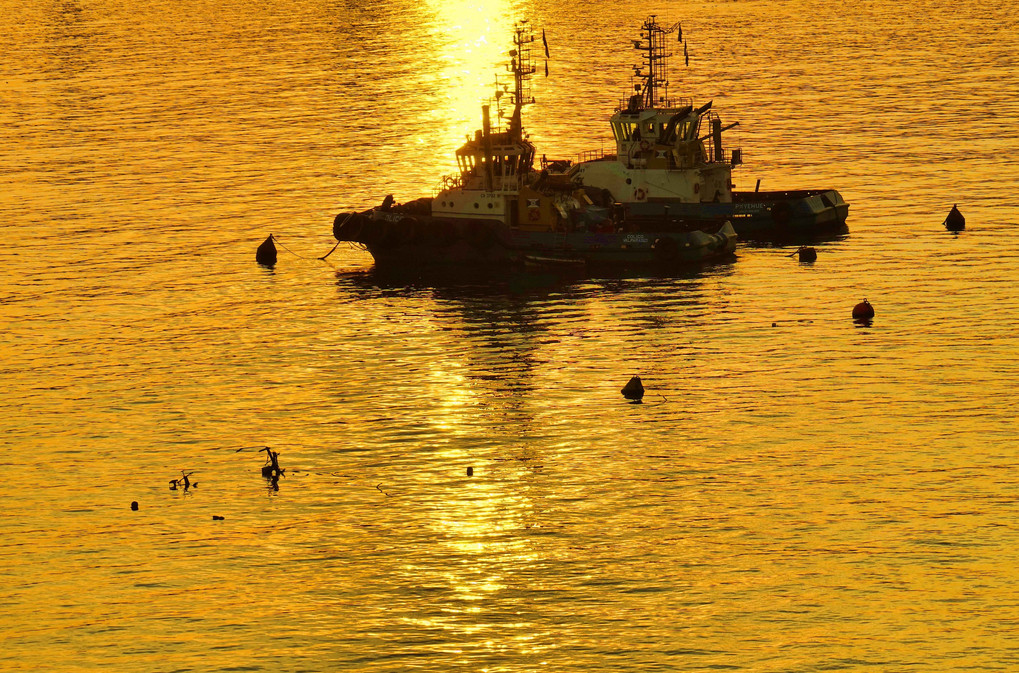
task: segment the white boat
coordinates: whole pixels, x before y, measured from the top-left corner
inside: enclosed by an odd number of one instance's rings
[[[734,192],[732,168],[742,163],[742,149],[729,147],[725,133],[740,123],[725,124],[709,102],[696,106],[691,99],[671,97],[667,72],[671,46],[682,42],[682,29],[679,23],[667,28],[658,24],[653,14],[641,25],[640,38],[632,43],[641,54],[643,64],[635,66],[632,91],[618,105],[609,122],[615,143],[615,153],[588,153],[566,171],[572,181],[602,193],[603,202],[619,203],[626,217],[637,218],[671,217],[695,227],[710,227],[713,223],[730,220],[740,237],[766,230],[781,232],[844,225],[849,206],[835,189]]]

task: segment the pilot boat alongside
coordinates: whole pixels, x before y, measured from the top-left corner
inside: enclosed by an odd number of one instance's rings
[[[448,177],[436,195],[397,204],[390,195],[378,206],[365,211],[336,215],[333,232],[336,239],[361,244],[373,256],[376,265],[404,268],[432,265],[449,269],[511,265],[571,268],[599,265],[622,266],[653,265],[666,267],[730,257],[735,250],[736,234],[724,216],[692,225],[690,221],[664,211],[647,213],[621,207],[603,198],[602,190],[584,186],[543,159],[541,170],[535,168],[536,149],[523,132],[521,109],[534,101],[528,84],[535,71],[531,53],[534,37],[524,23],[515,28],[511,67],[514,79],[508,125],[503,129],[491,120],[491,105],[482,106],[482,128],[455,152],[460,174]]]
[[[639,38],[633,46],[641,52],[643,63],[635,69],[632,93],[620,103],[609,121],[615,142],[615,154],[587,153],[565,173],[574,182],[602,192],[604,201],[620,203],[625,216],[647,218],[668,217],[695,227],[709,227],[718,222],[730,221],[741,238],[763,233],[812,233],[845,225],[849,206],[835,189],[742,192],[733,190],[732,169],[743,162],[741,148],[727,149],[724,134],[739,123],[725,125],[712,108],[712,101],[695,108],[691,99],[670,99],[667,76],[669,54],[667,46],[671,33],[683,40],[680,23],[664,29],[652,15],[643,24]]]

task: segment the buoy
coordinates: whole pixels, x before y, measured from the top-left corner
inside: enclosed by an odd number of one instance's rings
[[[865,299],[854,307],[852,313],[853,319],[857,321],[869,321],[874,318],[875,312],[871,304]]]
[[[169,481],[169,490],[177,490],[178,484],[178,480],[174,479]]]
[[[258,248],[256,252],[256,262],[265,266],[275,266],[277,259],[277,251],[273,241],[273,236],[271,233]]]
[[[816,250],[812,247],[806,246],[801,246],[798,250],[798,257],[800,262],[814,262],[817,258]]]
[[[469,477],[473,476],[474,472],[473,467],[468,467],[467,470],[467,476]]]
[[[214,520],[225,520],[225,517],[217,515],[213,515],[212,518]]]
[[[634,400],[641,400],[644,395],[644,388],[639,376],[633,376],[621,390],[622,395],[627,399]]]
[[[139,507],[138,502],[136,501],[132,501],[131,504],[131,510],[134,511],[138,511]]]
[[[962,231],[965,227],[965,218],[958,209],[955,203],[944,222],[944,226],[950,231]]]

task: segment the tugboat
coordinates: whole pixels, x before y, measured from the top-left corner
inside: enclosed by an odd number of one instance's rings
[[[455,152],[460,174],[447,177],[436,195],[398,204],[390,194],[379,206],[360,212],[337,214],[332,231],[337,240],[359,243],[372,255],[377,267],[415,268],[429,265],[449,269],[511,265],[563,268],[654,266],[667,268],[733,256],[737,237],[731,224],[723,217],[696,227],[667,213],[635,213],[610,200],[606,201],[601,190],[580,185],[563,171],[570,163],[541,161],[541,170],[534,168],[536,149],[523,132],[521,109],[534,102],[529,81],[536,70],[531,53],[534,37],[525,21],[515,26],[509,71],[513,73],[512,108],[505,130],[491,120],[491,105],[482,105],[482,128]],[[497,91],[495,99],[498,106],[501,92]]]
[[[835,189],[755,192],[733,192],[732,169],[743,162],[740,147],[726,151],[722,134],[740,123],[723,124],[709,102],[695,108],[690,99],[673,99],[669,97],[667,36],[676,33],[679,42],[683,42],[680,22],[666,29],[651,15],[643,24],[634,48],[641,52],[643,63],[635,67],[633,91],[618,106],[609,121],[616,144],[616,154],[586,153],[566,173],[575,183],[603,191],[603,198],[622,204],[625,215],[648,218],[668,216],[693,227],[710,227],[714,223],[730,220],[740,237],[766,232],[781,234],[810,232],[844,226],[849,206]]]

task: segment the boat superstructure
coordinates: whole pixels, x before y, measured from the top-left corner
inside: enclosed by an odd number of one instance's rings
[[[742,164],[743,151],[725,134],[740,123],[724,123],[709,101],[696,107],[692,100],[670,96],[668,74],[672,47],[683,43],[683,58],[689,63],[680,23],[664,28],[652,14],[642,24],[639,38],[632,43],[641,56],[641,64],[635,65],[630,94],[621,100],[609,120],[615,144],[615,153],[586,153],[567,173],[578,184],[603,191],[606,196],[623,205],[628,214],[647,217],[666,216],[677,218],[691,226],[708,226],[712,223],[729,219],[741,236],[767,229],[814,228],[831,225],[844,225],[849,207],[836,190],[816,190],[736,192],[732,176],[733,168]]]
[[[581,183],[607,190],[616,201],[623,203],[667,201],[677,203],[732,202],[732,167],[741,161],[741,149],[728,150],[723,145],[723,133],[736,126],[738,122],[723,126],[710,101],[696,108],[689,99],[671,99],[667,77],[673,33],[682,40],[682,28],[679,22],[668,28],[660,26],[652,14],[642,25],[639,40],[634,40],[634,47],[641,53],[642,63],[635,67],[632,93],[621,101],[609,121],[615,142],[615,154],[588,156],[571,169],[570,176]]]

